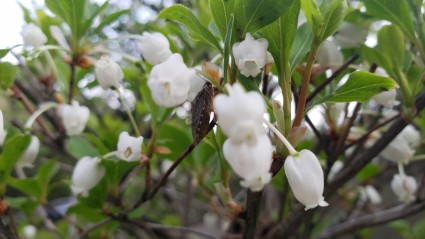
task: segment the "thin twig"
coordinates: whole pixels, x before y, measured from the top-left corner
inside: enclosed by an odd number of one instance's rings
[[[332,227],[327,230],[317,238],[320,238],[318,239],[336,238],[339,236],[349,233],[362,228],[375,226],[387,223],[391,221],[396,220],[400,218],[404,218],[419,212],[425,210],[425,201],[422,201],[411,204],[403,204],[389,209],[366,215],[361,217],[355,218]]]
[[[245,214],[246,218],[246,222],[243,239],[252,239],[256,238],[257,220],[258,220],[260,209],[259,211],[262,195],[262,191],[258,192],[253,192],[249,189],[247,189],[247,198]]]
[[[314,97],[318,94],[329,84],[341,73],[351,64],[358,59],[360,55],[359,54],[355,54],[352,56],[343,64],[337,69],[334,71],[332,75],[316,87],[312,93],[307,97],[307,103],[308,103],[315,98]]]
[[[102,226],[108,223],[114,219],[111,218],[107,218],[89,227],[79,235],[78,239],[84,239],[88,234]]]
[[[69,90],[69,94],[68,101],[71,105],[71,103],[74,97],[75,93],[75,77],[76,63],[73,59],[72,62],[68,65],[70,65],[70,75]]]

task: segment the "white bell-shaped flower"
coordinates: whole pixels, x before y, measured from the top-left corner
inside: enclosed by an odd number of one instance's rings
[[[4,141],[6,137],[7,132],[4,129],[4,123],[3,114],[1,110],[0,111],[0,145],[1,147],[4,143]]]
[[[367,37],[367,31],[361,27],[358,26],[348,22],[344,22],[341,27],[338,31],[334,36],[335,39],[340,47],[345,48],[352,48],[357,47],[361,44],[365,42]]]
[[[203,78],[194,72],[190,79],[190,86],[188,94],[187,100],[191,102],[195,99],[197,95],[201,90],[206,82]],[[196,67],[194,68],[199,70],[201,70]]]
[[[323,42],[318,51],[317,58],[317,62],[322,65],[333,66],[338,66],[344,63],[344,58],[341,52],[338,48],[338,46],[333,38],[330,38]]]
[[[239,83],[236,83],[231,86],[227,85],[227,88],[229,95],[220,94],[215,97],[214,102],[214,108],[218,118],[218,123],[224,133],[234,140],[233,144],[238,142],[235,141],[243,141],[247,139],[253,143],[255,143],[255,139],[259,136],[265,133],[264,127],[262,126],[263,119],[263,115],[266,109],[264,100],[260,94],[256,92],[246,92]]]
[[[31,136],[31,140],[27,148],[21,156],[16,163],[16,167],[20,168],[27,167],[33,167],[33,164],[37,157],[39,152],[40,144],[39,138],[33,135]]]
[[[50,30],[51,34],[58,44],[63,48],[67,50],[70,50],[70,47],[61,29],[57,26],[50,26]]]
[[[190,86],[190,78],[194,75],[193,69],[188,68],[185,64],[181,55],[179,54],[174,54],[165,61],[161,63],[154,66],[151,71],[148,81],[148,87],[150,88],[153,100],[160,106],[167,107],[173,107],[178,105],[184,102],[187,98]]]
[[[415,127],[411,125],[407,125],[400,133],[397,137],[399,137],[406,141],[409,145],[410,147],[415,148],[419,146],[421,141],[421,133]]]
[[[373,95],[373,99],[377,104],[381,105],[386,108],[391,108],[399,104],[399,101],[396,100],[396,93],[397,95],[396,89],[392,89],[394,90],[385,91],[381,93],[374,96]]]
[[[248,188],[252,191],[259,191],[263,189],[264,185],[268,183],[271,179],[270,169],[272,162],[272,146],[270,140],[266,134],[258,137],[255,144],[251,145],[246,143],[234,144],[230,139],[226,140],[223,146],[223,154],[235,173],[243,179],[240,183],[242,186]]]
[[[376,188],[371,185],[368,185],[360,189],[361,197],[365,200],[369,200],[372,204],[377,205],[381,204],[382,202],[382,198],[378,191],[377,192]]]
[[[62,121],[65,127],[67,134],[71,136],[74,135],[78,135],[82,133],[85,127],[89,117],[90,113],[89,109],[85,106],[80,106],[78,102],[77,101],[73,101],[72,105],[60,105],[58,111],[62,119]]]
[[[89,190],[96,186],[103,177],[105,173],[105,169],[100,163],[100,159],[96,157],[92,158],[93,157],[82,157],[77,163],[74,169],[72,176],[72,182],[71,189],[74,195],[80,195],[87,198]]]
[[[328,206],[329,204],[324,201],[323,193],[324,187],[324,177],[322,168],[315,154],[308,150],[302,150],[295,155],[291,155],[286,158],[284,165],[285,172],[287,179],[296,199],[305,206],[305,210],[311,209],[320,206]]]
[[[98,81],[101,87],[105,90],[106,90],[113,87],[117,89],[119,88],[120,84],[124,77],[121,67],[107,56],[102,56],[101,59],[96,61],[95,66],[95,74]]]
[[[126,161],[135,161],[140,160],[141,156],[141,149],[143,141],[143,137],[142,136],[138,137],[133,137],[128,134],[128,132],[122,132],[119,136],[119,138],[117,146],[117,156],[122,159]]]
[[[418,186],[416,181],[414,177],[409,176],[405,175],[395,174],[391,182],[391,187],[394,193],[396,194],[400,201],[407,203],[411,202],[415,199],[415,195]]]
[[[400,137],[396,137],[380,152],[380,156],[381,156],[386,159],[397,163],[401,162],[403,163],[407,163],[412,157],[415,153],[415,150],[410,147],[407,141]]]
[[[22,25],[22,29],[20,33],[23,39],[23,42],[25,46],[30,47],[39,47],[45,44],[48,40],[46,36],[39,27],[32,23],[30,23],[23,26]]]
[[[140,41],[139,47],[144,58],[152,65],[156,65],[165,61],[169,58],[172,54],[168,40],[163,34],[156,32],[154,33],[144,32],[140,38],[141,42]]]
[[[265,66],[267,58],[267,54],[268,42],[266,39],[262,38],[256,40],[252,37],[250,33],[247,33],[245,38],[242,42],[238,42],[233,45],[232,49],[234,58],[237,65],[239,69],[241,74],[247,77],[251,76],[255,77],[261,72],[261,68]]]

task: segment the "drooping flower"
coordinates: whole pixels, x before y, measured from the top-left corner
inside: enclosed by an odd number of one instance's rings
[[[95,66],[95,74],[98,81],[101,87],[105,90],[106,90],[113,87],[117,89],[119,88],[120,84],[124,77],[121,67],[107,56],[102,56],[100,60],[96,61]]]
[[[152,65],[156,65],[165,61],[169,58],[172,54],[168,40],[163,34],[156,32],[154,33],[144,32],[140,38],[141,42],[140,41],[139,47],[144,58]]]
[[[235,61],[242,75],[247,77],[251,76],[255,77],[261,72],[261,68],[265,66],[267,58],[267,54],[268,42],[266,39],[262,38],[256,40],[252,37],[250,33],[247,33],[245,38],[242,42],[238,42],[233,45],[232,49]]]
[[[143,140],[143,136],[137,137],[133,137],[128,134],[128,132],[122,132],[119,136],[119,138],[117,146],[117,156],[122,159],[126,161],[135,161],[140,160],[141,156],[141,148]]]
[[[323,171],[317,158],[310,150],[302,150],[295,155],[291,155],[287,157],[284,164],[285,174],[296,199],[304,205],[306,210],[314,208],[318,206],[328,206],[329,204],[324,201],[323,193],[324,187],[324,178]]]
[[[334,66],[338,66],[342,64],[343,64],[344,58],[341,52],[338,48],[338,46],[335,41],[331,38],[323,42],[318,51],[317,58],[317,62],[322,65]]]
[[[270,140],[266,134],[258,137],[254,145],[245,142],[238,144],[234,144],[231,139],[226,140],[223,146],[223,153],[225,158],[237,175],[243,179],[240,183],[242,186],[248,188],[252,191],[259,191],[263,189],[264,185],[268,183],[271,179],[270,169],[272,162],[272,146]]]
[[[50,26],[50,31],[52,36],[61,47],[67,50],[70,50],[70,47],[61,29],[57,26]]]
[[[3,114],[1,110],[0,111],[0,145],[1,147],[4,143],[5,138],[7,133],[4,129],[4,123]]]
[[[23,39],[23,42],[25,46],[30,47],[39,47],[43,45],[47,42],[47,38],[46,36],[39,27],[32,23],[30,23],[23,26],[22,25],[22,29],[20,33]]]
[[[178,105],[184,102],[187,98],[190,86],[189,80],[193,74],[193,69],[188,68],[185,64],[181,55],[179,54],[174,54],[165,61],[159,64],[155,65],[151,71],[148,81],[148,86],[150,89],[154,100],[159,106],[168,107],[173,107]]]
[[[364,29],[358,26],[348,22],[344,22],[341,27],[335,35],[335,39],[340,47],[345,48],[352,48],[360,46],[360,44],[364,43],[366,40],[367,35],[367,31]]]
[[[417,183],[414,177],[408,176],[407,175],[395,174],[391,182],[391,187],[394,193],[396,194],[400,201],[407,203],[412,202],[415,198],[415,194],[417,190]]]
[[[378,104],[383,106],[386,108],[391,108],[399,104],[399,101],[396,100],[396,89],[394,89],[392,90],[383,92],[374,96],[373,95],[373,100]]]
[[[415,148],[420,144],[421,138],[420,132],[413,127],[412,125],[408,125],[388,144],[386,148],[381,151],[380,155],[386,159],[395,162],[400,162],[407,163],[412,157],[416,152]]]
[[[257,137],[263,135],[265,131],[262,125],[263,119],[263,115],[265,112],[265,103],[261,95],[256,92],[245,92],[240,83],[236,83],[231,86],[227,85],[227,88],[229,95],[220,94],[215,97],[214,102],[214,109],[218,116],[218,123],[224,133],[232,139],[233,143],[236,143],[244,141],[248,141],[254,144]]]
[[[406,141],[409,145],[410,147],[415,148],[419,146],[421,141],[421,134],[413,125],[409,124],[403,129],[397,137],[399,137]]]
[[[40,146],[40,143],[39,138],[33,135],[32,134],[30,143],[27,148],[21,156],[16,163],[16,167],[20,168],[27,167],[33,167],[33,164],[36,159],[37,158]]]
[[[71,136],[74,135],[79,135],[84,129],[88,120],[90,113],[89,109],[85,106],[80,106],[78,102],[73,100],[72,105],[64,104],[65,105],[60,105],[58,111],[62,119],[62,121],[65,127],[67,134]]]
[[[199,93],[206,82],[203,78],[194,72],[194,73],[190,78],[190,86],[188,94],[187,100],[191,102],[195,99],[198,93]],[[194,68],[200,70],[200,67],[196,67]]]
[[[89,190],[96,186],[103,177],[105,173],[105,169],[100,163],[100,159],[96,157],[92,158],[93,157],[82,157],[77,163],[74,169],[72,176],[72,183],[71,188],[72,192],[76,195],[80,195],[87,198]]]
[[[382,198],[378,191],[372,185],[368,185],[364,187],[360,189],[360,191],[362,198],[366,199],[364,200],[369,200],[372,204],[377,205],[378,205],[382,203]]]

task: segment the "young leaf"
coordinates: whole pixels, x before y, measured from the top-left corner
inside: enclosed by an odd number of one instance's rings
[[[322,24],[324,20],[322,15],[317,5],[315,0],[301,0],[301,7],[303,11],[306,18],[307,22],[310,27],[312,31],[316,36],[320,33],[322,28]]]
[[[85,33],[82,31],[84,28],[84,12],[86,5],[86,0],[46,0],[45,3],[48,8],[55,14],[62,18],[66,22],[70,28],[74,39],[78,39]]]
[[[236,31],[240,37],[245,37],[245,34],[249,32],[249,33],[253,34],[258,30],[273,22],[281,16],[286,10],[289,1],[273,0],[260,0],[256,1],[248,0],[236,0],[235,3]]]
[[[287,2],[287,6],[281,17],[276,21],[262,29],[261,31],[269,43],[269,50],[273,57],[277,66],[279,71],[283,71],[282,64],[289,64],[289,60],[291,55],[291,50],[296,34],[297,30],[298,14],[299,14],[301,5],[300,0],[284,0]]]
[[[227,82],[228,77],[228,73],[230,57],[231,53],[232,45],[231,47],[232,38],[234,38],[233,33],[234,19],[234,15],[231,15],[228,25],[224,43],[224,55],[223,72],[224,78]]]
[[[7,55],[8,54],[10,49],[0,49],[0,59]]]
[[[336,92],[321,99],[315,104],[319,104],[325,102],[329,102],[333,103],[340,102],[353,102],[351,101],[363,102],[367,101],[377,94],[394,89],[397,85],[395,81],[390,78],[377,75],[372,73],[366,72],[362,72],[358,71],[350,74],[349,78],[346,83],[336,90]]]
[[[410,13],[409,7],[407,1],[382,0],[366,0],[368,1],[363,1],[369,14],[378,18],[390,21],[400,27],[410,38],[414,38],[415,36],[413,22]]]
[[[347,13],[348,7],[346,0],[334,0],[330,1],[323,1],[320,7],[320,11],[322,12],[323,18],[323,29],[322,29],[320,42],[325,40],[339,29],[342,24],[345,17]]]
[[[379,66],[385,69],[388,74],[393,77],[397,76],[396,75],[393,70],[393,66],[391,60],[385,55],[380,51],[374,48],[370,48],[366,46],[362,46],[360,50],[362,58],[364,59],[371,64],[375,63]]]
[[[226,35],[228,31],[227,27],[234,9],[234,5],[235,1],[215,0],[210,0],[209,3],[211,14],[215,25],[219,31],[223,40],[224,40]]]
[[[297,31],[295,38],[294,43],[292,47],[290,59],[290,65],[291,73],[296,67],[304,58],[309,51],[313,40],[313,34],[311,30],[308,25],[309,24],[303,24]]]
[[[195,40],[201,40],[205,42],[210,44],[215,47],[222,53],[221,47],[213,34],[204,26],[201,23],[196,17],[191,10],[184,6],[179,4],[177,4],[163,10],[159,15],[158,18],[165,18],[176,22],[181,24],[186,27],[189,32],[189,35]]]
[[[8,62],[0,62],[0,87],[3,89],[7,89],[12,85],[15,80],[17,70],[16,66],[15,66]]]
[[[27,135],[17,135],[12,138],[6,142],[4,146],[4,150],[0,157],[0,195],[3,195],[5,192],[5,184],[7,179],[12,171],[15,164],[26,149],[30,142],[31,136]]]
[[[403,67],[404,51],[405,51],[404,44],[403,34],[401,30],[397,26],[393,25],[389,25],[381,28],[378,33],[378,44],[377,49],[384,55],[389,59],[390,59],[392,63],[392,67],[400,69]]]

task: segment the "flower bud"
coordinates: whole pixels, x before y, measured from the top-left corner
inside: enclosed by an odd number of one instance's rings
[[[4,129],[4,127],[3,114],[1,110],[0,111],[0,145],[1,147],[4,143],[5,138],[7,133]]]
[[[141,43],[138,45],[144,58],[152,65],[156,65],[165,61],[169,58],[172,54],[168,40],[163,34],[156,32],[154,33],[144,32],[141,37]]]
[[[119,65],[113,61],[107,56],[102,56],[100,60],[96,61],[95,66],[95,74],[98,81],[101,87],[105,90],[106,90],[113,87],[118,89],[120,85],[120,82],[123,80],[124,76],[122,71]]]
[[[417,183],[414,177],[404,175],[396,174],[395,174],[393,178],[391,183],[391,187],[394,193],[396,194],[400,201],[407,203],[412,202],[415,198],[415,194],[417,190]]]
[[[369,185],[368,185],[363,188],[361,188],[361,192],[360,190],[361,195],[365,200],[369,200],[372,204],[377,205],[381,204],[382,202],[382,198],[378,191],[373,186]]]
[[[28,167],[33,167],[33,164],[37,157],[39,150],[40,146],[40,142],[38,138],[32,134],[30,143],[27,148],[16,163],[16,167],[21,167],[19,168]]]
[[[22,233],[24,238],[27,239],[34,239],[36,235],[37,231],[37,228],[35,226],[31,225],[25,225],[27,226],[23,227],[23,233]]]
[[[256,40],[252,37],[250,33],[247,33],[245,38],[242,42],[238,42],[233,45],[232,49],[234,57],[235,62],[240,70],[241,74],[247,77],[251,76],[255,77],[261,72],[261,68],[265,67],[267,55],[268,41],[263,38]]]
[[[339,30],[335,35],[335,39],[341,48],[352,48],[357,47],[361,44],[365,42],[367,35],[367,31],[364,29],[358,26],[348,22],[344,22]]]
[[[23,42],[25,46],[30,47],[39,47],[43,45],[47,42],[47,38],[40,28],[34,24],[33,23],[29,23],[29,24],[22,26],[21,36],[23,37]]]
[[[317,58],[317,62],[322,65],[334,66],[338,66],[342,64],[343,64],[344,58],[338,47],[336,43],[333,39],[329,39],[325,41],[324,41],[320,47],[318,51]]]
[[[189,69],[185,64],[181,55],[179,54],[172,54],[166,61],[156,65],[152,69],[148,81],[148,87],[150,88],[153,100],[160,106],[167,107],[173,107],[178,105],[182,103],[187,99],[190,86],[190,78],[194,75],[193,69]]]
[[[61,47],[67,50],[70,50],[70,47],[61,29],[57,26],[50,26],[50,31],[52,36]]]
[[[128,134],[128,132],[122,132],[119,136],[119,138],[117,148],[117,156],[122,159],[126,161],[135,161],[140,160],[141,156],[141,150],[143,139],[143,137],[133,137]]]
[[[215,97],[214,102],[214,109],[218,116],[218,123],[224,133],[230,137],[234,143],[247,140],[255,144],[255,139],[259,136],[265,134],[265,131],[263,125],[263,115],[266,109],[264,100],[260,94],[256,92],[246,92],[239,83],[236,83],[230,87],[228,84],[227,88],[229,95],[220,94]]]
[[[392,89],[394,90],[385,91],[381,93],[374,96],[373,95],[373,99],[377,104],[381,105],[386,108],[391,108],[394,106],[399,104],[399,101],[396,100],[396,89]]]
[[[296,199],[305,206],[305,210],[307,210],[320,206],[324,207],[330,205],[324,201],[323,193],[324,187],[324,177],[322,168],[316,156],[310,150],[302,150],[297,154],[288,156],[285,161],[284,166],[286,176]]]
[[[62,121],[65,127],[67,134],[71,136],[74,135],[78,135],[82,133],[85,127],[89,117],[90,113],[89,109],[85,106],[79,106],[79,104],[77,101],[73,101],[72,105],[60,105],[58,111],[62,119]]]
[[[105,168],[100,165],[100,159],[96,157],[92,158],[93,157],[82,157],[77,163],[74,169],[72,176],[72,183],[71,188],[72,192],[76,195],[82,195],[83,197],[87,197],[89,191],[96,186],[103,177],[105,173]]]
[[[266,134],[258,137],[255,144],[251,145],[247,143],[235,144],[229,139],[226,140],[223,146],[223,154],[235,173],[243,179],[240,183],[242,186],[248,188],[252,191],[259,191],[263,189],[264,185],[268,183],[271,179],[270,169],[272,162],[272,146],[270,140]]]

